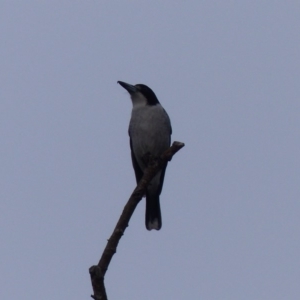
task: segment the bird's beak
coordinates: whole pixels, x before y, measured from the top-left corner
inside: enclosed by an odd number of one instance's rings
[[[124,88],[131,94],[137,92],[137,88],[133,85],[120,81],[116,82],[118,83]]]

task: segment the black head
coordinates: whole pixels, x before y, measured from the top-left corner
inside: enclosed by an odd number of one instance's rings
[[[147,100],[149,106],[150,105],[154,105],[159,104],[159,102],[155,94],[152,89],[147,86],[143,84],[136,84],[135,86],[139,91],[140,93],[144,95]]]
[[[148,105],[154,105],[159,104],[159,102],[155,94],[152,90],[152,89],[147,86],[143,84],[130,85],[130,84],[120,81],[118,81],[119,84],[128,91],[131,96],[132,102],[133,100],[133,105],[143,105],[141,104]]]

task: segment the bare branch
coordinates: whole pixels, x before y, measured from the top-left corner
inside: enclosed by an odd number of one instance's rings
[[[107,300],[104,282],[104,277],[107,270],[110,262],[113,256],[116,252],[117,247],[120,240],[125,231],[128,226],[130,219],[136,207],[142,198],[146,191],[146,189],[149,183],[166,162],[171,160],[174,154],[184,147],[184,143],[178,142],[173,142],[172,146],[163,153],[159,159],[150,159],[150,163],[145,171],[143,176],[139,183],[133,192],[124,208],[122,213],[112,234],[108,241],[98,264],[98,265],[90,267],[89,270],[94,293],[91,297],[96,300]]]

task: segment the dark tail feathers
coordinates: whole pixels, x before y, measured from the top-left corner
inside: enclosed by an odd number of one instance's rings
[[[153,195],[149,195],[147,192],[146,197],[146,212],[145,223],[147,230],[151,230],[153,229],[160,230],[162,225],[161,212],[160,207],[159,196]]]

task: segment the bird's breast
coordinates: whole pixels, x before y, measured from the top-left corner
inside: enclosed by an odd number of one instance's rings
[[[129,134],[131,138],[132,144],[132,149],[137,157],[141,157],[147,153],[149,153],[155,156],[161,155],[170,145],[170,140],[171,126],[169,118],[167,114],[164,110],[159,104],[155,106],[148,106],[136,108],[133,109],[129,127]]]

